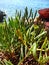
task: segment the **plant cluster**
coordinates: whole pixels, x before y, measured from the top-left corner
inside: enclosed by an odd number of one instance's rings
[[[34,20],[36,16],[37,12],[36,10],[34,17],[33,14],[32,9],[30,10],[30,14],[28,14],[28,10],[26,6],[24,16],[21,16],[21,10],[20,12],[16,11],[16,14],[14,20],[12,17],[8,19],[8,23],[5,19],[4,23],[1,23],[0,26],[0,51],[3,52],[4,52],[4,57],[0,62],[1,65],[14,65],[12,64],[17,65],[21,65],[21,64],[25,65],[23,63],[24,59],[28,57],[32,54],[32,55],[37,62],[41,65],[44,65],[49,59],[48,51],[49,49],[49,40],[47,38],[47,31],[45,31],[44,26],[45,25],[39,24],[34,24]],[[28,19],[32,18],[31,19],[31,20]]]

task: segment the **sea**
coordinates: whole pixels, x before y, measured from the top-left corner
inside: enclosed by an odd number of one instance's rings
[[[8,17],[12,16],[13,18],[15,15],[16,10],[20,11],[20,9],[23,15],[24,11],[24,10],[27,5],[29,11],[32,7],[32,9],[34,13],[37,9],[37,11],[44,8],[49,8],[49,0],[0,0],[0,10],[5,12]]]

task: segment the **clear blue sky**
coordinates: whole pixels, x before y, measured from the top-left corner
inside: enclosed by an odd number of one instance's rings
[[[34,10],[38,9],[36,10],[43,8],[49,8],[49,0],[0,0],[0,10],[3,10],[7,12],[7,14],[13,14],[14,13],[16,9],[21,9],[23,12],[23,10],[26,6],[30,9],[31,8]]]

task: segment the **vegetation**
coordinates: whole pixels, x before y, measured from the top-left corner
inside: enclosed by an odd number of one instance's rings
[[[30,13],[28,15],[28,11],[27,6],[25,9],[24,16],[21,15],[21,10],[19,13],[16,9],[16,14],[14,20],[12,17],[8,19],[8,23],[5,19],[4,23],[1,23],[0,26],[0,52],[3,52],[1,56],[0,64],[3,65],[22,65],[20,64],[25,65],[27,64],[23,63],[25,59],[29,57],[31,54],[36,61],[35,63],[38,62],[39,64],[40,65],[44,65],[49,59],[48,50],[49,52],[49,40],[47,38],[47,31],[45,31],[44,24],[38,21],[37,24],[34,24],[34,20],[36,16],[37,12],[36,10],[35,15],[33,15],[32,9],[30,9]],[[29,65],[28,62],[30,61],[26,61],[28,65]],[[33,63],[31,64],[33,65]],[[36,65],[38,65],[37,63]]]
[[[13,65],[9,60],[8,62],[5,58],[3,61],[0,61],[0,65]]]

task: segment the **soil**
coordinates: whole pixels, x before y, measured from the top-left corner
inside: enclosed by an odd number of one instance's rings
[[[17,65],[19,61],[19,53],[5,53],[4,55],[6,59],[11,61],[14,65]]]
[[[23,63],[19,64],[22,65],[41,65],[34,59],[33,55],[30,55],[30,56],[24,59]],[[49,60],[44,64],[45,65],[49,65]]]
[[[17,65],[19,61],[19,53],[10,53],[6,52],[5,54],[1,52],[0,53],[0,57],[1,59],[5,59],[9,60],[15,65]],[[19,65],[40,65],[35,59],[32,54],[30,55],[24,59],[22,63]],[[45,65],[49,65],[49,60],[44,64]],[[49,53],[49,51],[47,52]],[[49,54],[48,54],[48,55],[49,55]]]
[[[39,65],[39,63],[34,59],[33,55],[30,55],[30,56],[24,59],[23,63],[19,64],[22,65]]]

